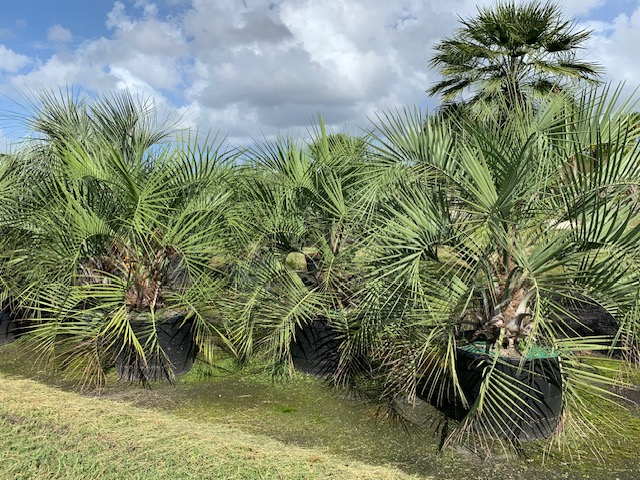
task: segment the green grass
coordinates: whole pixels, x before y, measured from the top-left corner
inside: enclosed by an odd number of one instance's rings
[[[210,374],[197,367],[174,385],[154,384],[149,390],[121,382],[112,382],[103,396],[81,395],[72,386],[74,382],[45,374],[30,360],[21,355],[22,347],[15,343],[0,350],[0,478],[301,478],[432,478],[456,480],[506,480],[607,479],[635,480],[640,467],[636,446],[640,436],[640,413],[639,409],[606,408],[608,419],[615,418],[618,425],[601,421],[596,408],[592,413],[610,447],[598,436],[578,438],[545,457],[540,445],[529,445],[521,458],[500,455],[490,460],[461,448],[438,452],[437,426],[425,421],[409,434],[390,422],[381,422],[376,408],[328,389],[318,379],[303,375],[277,383],[262,373],[247,371]],[[423,405],[412,412],[416,419],[427,418],[431,407]],[[600,456],[600,462],[593,457],[593,445]]]
[[[255,435],[215,422],[201,422],[181,419],[169,414],[137,407],[125,402],[82,396],[33,381],[0,374],[0,478],[7,479],[74,479],[97,478],[150,479],[205,478],[218,479],[323,479],[327,478],[400,479],[412,478],[398,469],[372,466],[327,454],[320,449],[307,449],[284,444],[264,436]]]

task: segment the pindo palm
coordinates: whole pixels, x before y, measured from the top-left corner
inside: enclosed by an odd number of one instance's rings
[[[180,318],[177,328],[187,329],[204,355],[212,355],[220,324],[216,321],[217,296],[227,279],[223,265],[213,265],[212,258],[222,258],[234,242],[234,208],[229,206],[232,155],[222,151],[219,141],[175,131],[175,125],[157,116],[154,103],[124,93],[93,99],[45,94],[28,120],[37,137],[17,155],[15,173],[31,193],[16,204],[21,213],[11,228],[21,234],[22,244],[14,246],[12,295],[36,322],[32,338],[55,365],[83,367],[86,379],[103,384],[105,369],[124,351],[129,351],[144,373],[153,356],[160,363],[165,376],[172,378],[174,369],[159,332],[165,317]],[[34,176],[25,172],[35,156],[41,172]]]
[[[640,343],[638,319],[638,196],[633,194],[640,181],[638,132],[629,113],[634,101],[623,101],[618,94],[607,89],[550,97],[546,101],[505,109],[506,115],[451,119],[425,118],[411,109],[381,116],[372,133],[372,164],[388,174],[372,180],[396,187],[376,208],[375,220],[367,237],[365,278],[347,314],[350,333],[340,347],[346,365],[349,358],[367,358],[367,366],[353,372],[354,383],[362,385],[366,377],[376,397],[396,406],[399,398],[421,397],[444,409],[453,408],[460,423],[450,438],[499,438],[515,441],[549,435],[562,425],[571,430],[570,418],[582,418],[580,406],[586,393],[608,397],[603,386],[616,383],[581,362],[580,352],[616,348],[629,359],[637,358]],[[575,301],[599,309],[618,329],[614,337],[581,337],[575,331],[581,320]]]

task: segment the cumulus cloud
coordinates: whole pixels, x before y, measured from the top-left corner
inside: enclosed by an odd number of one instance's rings
[[[564,0],[559,3],[563,11],[568,17],[572,17],[586,15],[591,11],[599,7],[603,6],[606,2],[606,0]]]
[[[21,69],[26,66],[31,62],[30,58],[24,55],[17,53],[3,45],[0,45],[0,71],[4,71],[13,73]]]
[[[339,126],[351,124],[367,125],[367,118],[384,109],[406,104],[435,107],[438,101],[427,97],[425,90],[438,78],[427,68],[433,44],[456,28],[460,19],[475,15],[478,5],[489,5],[496,1],[451,0],[447,2],[418,0],[267,0],[136,0],[131,2],[116,1],[104,21],[106,29],[101,35],[35,61],[0,45],[0,70],[15,73],[9,81],[14,85],[35,84],[47,87],[76,85],[100,92],[112,89],[128,88],[147,93],[164,103],[173,103],[193,124],[230,134],[232,141],[243,142],[284,129],[305,130],[317,113],[323,114],[326,120]],[[567,16],[582,16],[585,25],[596,30],[588,57],[603,64],[614,79],[640,79],[640,55],[634,47],[640,39],[640,12],[589,22],[588,14],[605,6],[605,0],[569,0],[561,4]],[[49,42],[71,43],[73,33],[57,24],[48,31]]]

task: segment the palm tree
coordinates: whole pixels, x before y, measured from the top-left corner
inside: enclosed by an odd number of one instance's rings
[[[347,307],[357,280],[356,239],[362,238],[362,227],[366,222],[363,205],[362,188],[365,184],[360,166],[366,153],[366,144],[363,140],[340,134],[328,134],[321,118],[313,139],[309,144],[289,138],[282,138],[257,146],[245,154],[244,181],[241,194],[251,219],[251,233],[247,235],[248,244],[244,249],[249,256],[229,310],[229,334],[240,357],[246,359],[256,356],[266,357],[277,370],[292,371],[295,359],[291,349],[306,336],[315,338],[318,329],[323,332],[320,341],[335,344],[334,340],[345,331],[343,311]],[[329,369],[333,369],[330,359],[319,359]]]
[[[335,141],[345,149],[331,150],[332,139],[320,125],[318,139],[307,146],[288,138],[265,144],[248,153],[239,198],[252,222],[242,251],[248,254],[226,305],[228,338],[241,358],[262,357],[281,367],[295,366],[291,348],[303,330],[319,320],[329,327],[339,359],[332,378],[401,411],[407,405],[400,400],[426,399],[461,420],[447,440],[500,438],[512,442],[585,428],[581,413],[586,396],[602,396],[604,409],[612,399],[606,388],[621,385],[583,361],[583,351],[619,348],[630,361],[640,358],[638,225],[636,197],[627,194],[640,183],[638,132],[629,113],[632,105],[621,101],[617,92],[590,91],[574,96],[562,92],[532,105],[515,105],[501,118],[461,117],[458,124],[408,110],[382,114],[361,150],[359,142]],[[571,328],[581,319],[571,305],[576,299],[606,310],[619,326],[616,337],[577,337]],[[555,393],[552,406],[541,395],[542,378]],[[463,378],[474,371],[480,377],[471,390]],[[474,354],[473,367],[465,359]]]
[[[476,17],[461,20],[462,26],[453,37],[442,40],[434,48],[436,52],[429,64],[438,71],[443,79],[428,90],[429,95],[440,94],[445,102],[457,101],[467,89],[472,95],[468,102],[474,103],[494,100],[498,94],[504,94],[509,105],[519,102],[526,96],[539,96],[563,89],[566,83],[580,81],[597,82],[601,69],[600,65],[579,60],[577,54],[589,37],[590,31],[576,29],[575,22],[564,19],[558,4],[534,1],[523,4],[510,1],[479,9]]]
[[[538,422],[527,403],[544,404],[538,390],[520,376],[524,371],[534,383],[543,376],[534,359],[541,355],[559,371],[553,389],[562,395],[561,414],[567,431],[571,429],[570,419],[579,418],[585,393],[605,394],[610,381],[582,362],[580,353],[592,349],[610,349],[619,340],[629,359],[637,359],[640,345],[638,255],[637,199],[627,193],[640,182],[638,133],[628,116],[629,106],[615,95],[585,93],[576,100],[560,95],[547,99],[533,111],[515,106],[504,119],[463,118],[453,131],[449,122],[423,118],[418,112],[406,111],[381,116],[372,134],[372,163],[388,169],[393,178],[401,168],[403,181],[385,181],[395,189],[376,209],[365,252],[364,277],[346,315],[350,330],[340,347],[346,366],[349,358],[367,358],[367,366],[352,373],[355,384],[368,384],[379,400],[395,405],[398,399],[419,396],[441,407],[456,406],[461,421],[450,439],[496,436],[512,441],[550,434],[563,423],[560,415],[533,434],[526,426]],[[577,298],[607,310],[619,326],[617,338],[576,338],[571,329],[572,322],[581,321],[568,305]],[[470,389],[463,381],[472,369],[482,376]],[[464,358],[479,353],[472,368]]]
[[[217,141],[174,131],[174,125],[157,118],[153,102],[137,100],[125,92],[95,99],[50,95],[42,97],[42,104],[29,121],[34,130],[33,140],[20,152],[13,168],[18,190],[30,192],[14,201],[17,213],[9,227],[17,240],[8,254],[11,258],[4,277],[10,279],[10,295],[36,324],[31,337],[40,352],[57,366],[81,368],[89,385],[104,385],[106,369],[125,356],[137,367],[140,380],[159,377],[154,368],[171,379],[178,367],[161,339],[168,320],[180,322],[176,327],[188,330],[205,357],[211,360],[222,321],[216,311],[220,293],[228,280],[224,259],[241,227],[234,219],[231,186],[233,154],[223,151]],[[129,377],[127,365],[120,370],[121,376]]]

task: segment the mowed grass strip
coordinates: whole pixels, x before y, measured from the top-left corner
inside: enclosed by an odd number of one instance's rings
[[[418,478],[391,468],[372,466],[326,454],[319,450],[308,449],[284,444],[268,438],[250,434],[218,423],[190,421],[164,413],[135,407],[125,403],[66,392],[26,379],[0,374],[0,479],[84,479],[88,478],[131,479],[175,479],[184,478],[219,479],[399,479]]]

